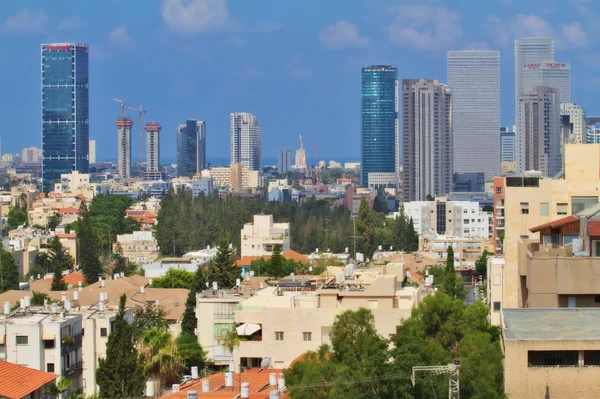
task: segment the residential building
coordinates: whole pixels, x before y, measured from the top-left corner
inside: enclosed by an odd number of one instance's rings
[[[213,181],[215,187],[220,188],[224,188],[228,187],[234,190],[255,188],[259,187],[259,178],[260,176],[259,171],[254,171],[242,166],[239,164],[232,164],[228,167],[215,167],[211,168],[209,174]]]
[[[89,140],[89,164],[93,164],[96,163],[96,140]]]
[[[177,176],[185,176],[190,177],[196,173],[199,173],[206,168],[206,125],[204,121],[196,120],[187,120],[185,124],[179,125],[177,135]]]
[[[537,63],[554,61],[554,39],[547,37],[529,37],[527,38],[519,38],[515,40],[515,120],[517,120],[519,99],[519,96],[525,93],[523,82],[523,66],[529,63]]]
[[[27,147],[29,148],[24,148],[22,151],[22,162],[27,163],[37,163],[41,162],[42,158],[42,150],[38,148],[34,147]]]
[[[154,122],[145,124],[146,138],[146,167],[145,174],[160,175],[160,138],[161,124]]]
[[[259,171],[262,166],[261,151],[260,128],[256,116],[250,113],[241,112],[243,113],[230,113],[230,143],[231,163],[241,164],[242,166],[254,171]]]
[[[500,126],[500,55],[498,51],[486,51],[466,50],[466,51],[448,51],[448,85],[452,92],[453,172],[484,172],[486,179],[490,179],[499,174],[500,158],[500,138],[498,134]]]
[[[203,195],[207,197],[213,197],[214,193],[214,183],[212,178],[198,178],[194,177],[190,182],[192,197],[195,198],[200,195]]]
[[[290,169],[291,162],[290,164],[291,151],[287,150],[284,147],[283,150],[279,152],[278,158],[277,171],[280,174],[287,174]]]
[[[514,162],[516,159],[515,148],[516,150],[515,135],[515,131],[510,131],[508,127],[500,127],[500,146],[501,154],[500,158],[501,162]]]
[[[585,112],[579,105],[571,103],[560,103],[561,123],[561,143],[565,143],[571,141],[574,143],[587,143],[587,124]],[[574,135],[574,140],[571,140],[571,135]]]
[[[2,383],[0,386],[0,397],[10,399],[40,399],[46,396],[44,389],[46,385],[55,381],[58,376],[56,374],[40,371],[27,367],[3,361],[0,361],[0,375],[2,375]]]
[[[483,172],[462,172],[458,173],[453,173],[452,192],[456,193],[467,192],[465,193],[484,192],[485,190],[485,176]]]
[[[600,122],[600,117],[586,116],[585,120],[586,122],[586,143],[591,144],[600,144],[600,127],[598,127],[598,122]]]
[[[517,165],[515,161],[506,161],[501,163],[501,165],[500,176],[503,177],[516,172],[517,170]]]
[[[117,252],[119,244],[123,251],[123,256],[130,262],[142,265],[154,261],[159,255],[157,240],[154,236],[154,232],[150,231],[134,231],[133,233],[129,234],[116,235],[116,243],[113,244],[113,252]]]
[[[400,161],[400,145],[398,113],[399,109],[398,69],[390,65],[373,65],[362,68],[361,127],[361,137],[360,184],[364,187],[369,187],[369,173],[386,173],[392,178],[398,179]]]
[[[300,145],[301,145],[300,149],[296,150],[295,157],[295,162],[294,164],[296,169],[304,169],[307,167],[307,163],[306,150],[303,146],[301,135],[300,136]]]
[[[54,183],[54,193],[72,193],[78,190],[85,190],[90,188],[90,174],[88,173],[83,174],[77,171],[72,172],[67,174],[60,174],[60,182]]]
[[[290,228],[289,223],[273,223],[273,215],[254,215],[254,219],[253,223],[246,223],[241,231],[241,256],[256,256],[271,255],[275,246],[279,245],[282,253],[290,250]]]
[[[159,278],[164,276],[170,269],[189,271],[187,272],[195,273],[199,267],[201,268],[207,266],[208,262],[193,262],[191,258],[187,257],[177,257],[173,258],[162,258],[158,259],[156,258],[148,263],[142,265],[144,272],[144,276],[151,278]]]
[[[131,160],[132,162],[131,153],[131,131],[133,124],[132,119],[123,115],[117,119],[118,137],[118,148],[117,165],[118,177],[121,179],[126,179],[131,178]]]
[[[596,383],[600,377],[600,309],[502,309],[502,345],[504,353],[504,390],[508,398],[518,398],[553,397],[560,398],[574,397],[589,398],[600,397],[600,386]]]
[[[522,79],[522,94],[525,94],[539,86],[545,86],[555,88],[560,90],[560,103],[570,103],[570,64],[563,62],[546,61],[540,62],[523,63],[521,75]]]
[[[436,264],[445,264],[447,260],[447,251],[450,246],[453,248],[455,261],[454,266],[456,270],[474,270],[476,261],[481,257],[484,251],[491,249],[491,242],[487,242],[487,238],[461,238],[454,236],[447,236],[443,235],[431,236],[421,235],[419,238],[419,250],[423,260]]]
[[[497,326],[501,326],[501,307],[503,302],[502,297],[503,293],[501,288],[502,286],[503,270],[505,266],[505,259],[501,256],[496,256],[494,257],[488,257],[487,262],[487,270],[486,274],[487,278],[485,282],[486,286],[486,303],[489,308],[490,324]]]
[[[562,170],[561,141],[561,126],[559,90],[551,87],[539,86],[519,97],[517,126],[516,136],[517,140],[517,166],[519,174],[532,170],[541,171],[544,176],[552,177]]]
[[[42,148],[43,152],[42,169],[43,186],[50,190],[55,180],[59,179],[61,174],[76,170],[82,173],[89,173],[89,64],[88,57],[89,53],[87,44],[79,43],[54,43],[41,45],[42,113]]]
[[[402,133],[403,185],[404,199],[408,201],[417,201],[426,200],[428,196],[443,196],[452,190],[453,161],[452,114],[452,94],[449,88],[436,80],[416,79],[402,80]]]

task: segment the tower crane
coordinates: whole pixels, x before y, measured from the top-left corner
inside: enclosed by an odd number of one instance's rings
[[[121,105],[121,116],[124,117],[126,116],[125,111],[125,107],[128,103],[125,101],[123,97],[120,98],[122,99],[113,98],[113,100],[120,103]]]
[[[320,169],[318,161],[316,141],[314,141],[314,151],[315,163],[316,171],[315,175],[316,181],[315,183],[317,188],[319,187]]]
[[[145,108],[144,110],[142,105],[141,105],[137,108],[129,107],[130,110],[138,111],[139,113],[139,133],[140,139],[139,156],[140,168],[142,168],[143,154],[143,113],[146,113],[147,111]]]

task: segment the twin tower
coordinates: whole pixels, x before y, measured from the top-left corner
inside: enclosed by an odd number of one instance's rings
[[[145,180],[160,180],[161,174],[159,167],[160,152],[159,139],[159,134],[161,130],[161,124],[154,122],[146,123],[145,127],[146,135],[146,161],[144,166],[141,158],[143,150],[143,144],[142,121],[140,116],[140,165],[142,168],[142,175]],[[131,177],[131,172],[132,156],[131,152],[132,146],[132,139],[131,132],[133,125],[133,120],[123,115],[118,118],[116,123],[118,131],[118,151],[117,168],[119,178],[124,179]]]

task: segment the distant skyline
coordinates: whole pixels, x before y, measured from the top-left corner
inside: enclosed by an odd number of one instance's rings
[[[501,51],[501,125],[514,125],[514,38],[530,36],[552,36],[556,42],[555,59],[571,63],[571,100],[583,106],[588,114],[600,114],[600,105],[596,100],[600,77],[596,72],[600,64],[600,5],[588,0],[539,1],[493,0],[483,2],[472,0],[456,3],[433,1],[393,1],[361,2],[353,0],[301,1],[262,0],[257,2],[214,0],[135,0],[45,1],[4,1],[0,10],[0,49],[3,54],[0,71],[5,78],[0,97],[0,107],[4,111],[3,152],[18,153],[25,147],[41,147],[40,44],[51,42],[86,42],[90,47],[90,138],[97,141],[97,159],[117,158],[115,119],[119,116],[119,106],[111,99],[123,96],[133,107],[142,104],[148,109],[143,122],[157,121],[163,126],[160,139],[162,159],[175,159],[177,125],[187,119],[206,120],[207,158],[226,158],[229,153],[229,113],[250,111],[260,119],[263,157],[275,159],[282,148],[298,149],[298,133],[302,134],[312,160],[312,144],[316,141],[319,158],[359,158],[360,149],[360,111],[361,67],[374,64],[390,64],[398,67],[398,79],[425,78],[447,83],[446,51],[478,48]],[[138,140],[133,140],[133,154],[138,154]],[[134,129],[138,129],[136,116],[132,113]]]

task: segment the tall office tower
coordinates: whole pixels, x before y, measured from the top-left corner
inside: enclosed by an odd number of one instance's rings
[[[552,38],[542,37],[530,37],[526,38],[520,38],[515,40],[515,121],[517,120],[519,99],[519,96],[525,93],[523,86],[523,66],[530,63],[550,62],[554,61],[554,42]]]
[[[278,159],[277,169],[279,174],[283,174],[287,173],[290,169],[290,162],[291,152],[285,148],[283,148],[283,150],[279,152]]]
[[[575,143],[587,143],[587,124],[585,112],[579,105],[571,103],[563,103],[561,98],[560,110],[561,114],[561,143],[567,143],[572,133],[575,134]]]
[[[453,152],[454,172],[484,172],[486,180],[499,175],[500,169],[500,138],[498,134],[500,126],[500,55],[498,51],[470,51],[448,51],[448,85],[452,91],[453,105],[452,112],[453,134]]]
[[[87,44],[67,43],[41,44],[42,113],[42,148],[43,152],[42,171],[43,187],[51,190],[54,181],[60,179],[62,173],[69,173],[76,170],[82,173],[89,173],[89,79],[88,48]]]
[[[501,152],[500,154],[501,162],[514,162],[516,157],[515,154],[515,132],[511,131],[508,127],[500,127],[500,146]]]
[[[536,62],[524,63],[522,66],[522,89],[524,94],[538,86],[546,86],[560,89],[560,99],[561,103],[570,103],[570,63],[547,61],[545,62]]]
[[[544,176],[552,177],[558,173],[562,167],[561,146],[560,93],[559,89],[540,86],[519,97],[517,127],[517,167],[519,174],[531,170],[541,171]]]
[[[131,131],[133,124],[132,118],[122,116],[117,119],[118,137],[118,150],[117,169],[119,178],[124,179],[131,177]]]
[[[404,197],[405,201],[425,201],[428,195],[434,196],[442,196],[451,191],[453,178],[452,145],[452,94],[450,89],[436,80],[416,79],[402,80],[402,106],[404,111],[402,117],[403,184]]]
[[[160,157],[159,136],[161,129],[161,125],[153,121],[145,124],[146,138],[146,173],[159,173],[160,169]]]
[[[250,113],[231,113],[230,117],[231,163],[239,163],[250,170],[260,170],[262,165],[261,154],[260,127],[258,124],[256,116]]]
[[[177,135],[177,172],[178,176],[191,176],[202,171],[206,166],[206,126],[204,121],[196,120],[187,120],[185,124],[179,125]]]
[[[361,132],[361,142],[360,183],[364,186],[370,186],[369,174],[372,174],[371,180],[376,181],[381,179],[398,182],[400,166],[400,145],[398,113],[399,109],[399,99],[398,76],[397,68],[390,65],[375,65],[362,68]]]
[[[89,164],[93,164],[96,163],[96,140],[89,140]]]

